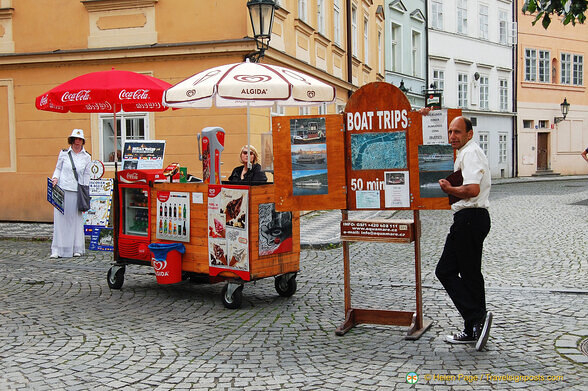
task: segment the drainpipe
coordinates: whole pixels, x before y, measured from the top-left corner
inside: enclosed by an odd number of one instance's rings
[[[512,70],[513,99],[512,103],[513,107],[512,126],[513,127],[512,140],[513,145],[512,150],[513,177],[518,177],[518,107],[517,103],[518,89],[518,74],[517,76],[518,68],[518,36],[517,37],[516,44],[513,45],[512,50],[513,53],[512,58]],[[512,3],[512,10],[515,22],[518,26],[518,12],[517,3],[516,1]],[[518,35],[518,27],[516,34]]]
[[[425,7],[425,89],[423,92],[423,97],[424,99],[423,104],[423,108],[426,104],[427,95],[426,91],[428,90],[429,86],[429,36],[428,34],[429,30],[428,23],[429,19],[428,10],[428,1],[426,0],[424,1]]]
[[[346,0],[346,30],[347,40],[346,44],[347,48],[347,80],[351,85],[352,83],[352,41],[351,22],[352,0]],[[348,90],[348,98],[353,94],[352,90]]]

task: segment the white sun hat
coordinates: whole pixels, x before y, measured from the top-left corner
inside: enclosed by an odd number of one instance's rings
[[[69,138],[79,138],[85,140],[84,133],[82,129],[73,129],[71,135],[70,134]]]

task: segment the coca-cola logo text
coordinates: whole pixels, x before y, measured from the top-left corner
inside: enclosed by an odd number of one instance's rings
[[[67,91],[62,95],[61,100],[63,102],[87,101],[91,99],[90,94],[90,90],[79,90],[81,91],[71,93],[71,92]]]
[[[134,91],[128,91],[124,89],[120,91],[119,95],[119,99],[122,100],[145,100],[149,99],[149,89],[138,89]]]
[[[128,173],[125,175],[127,180],[138,180],[139,178],[138,173]]]

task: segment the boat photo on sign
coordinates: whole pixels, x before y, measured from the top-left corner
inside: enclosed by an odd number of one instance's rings
[[[328,194],[327,155],[326,132],[325,118],[297,118],[290,121],[292,172],[293,195],[303,195]]]

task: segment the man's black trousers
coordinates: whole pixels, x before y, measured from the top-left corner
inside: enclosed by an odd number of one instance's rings
[[[484,281],[481,269],[483,242],[490,229],[490,218],[487,208],[466,208],[454,213],[454,221],[447,236],[443,252],[436,269],[436,275],[442,284],[465,321],[465,331],[471,333],[474,324],[483,320],[486,314],[486,307]]]

